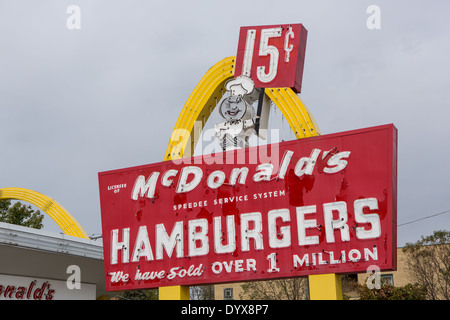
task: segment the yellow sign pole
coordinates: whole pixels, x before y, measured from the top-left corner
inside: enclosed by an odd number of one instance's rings
[[[234,76],[234,69],[235,57],[229,57],[220,61],[207,72],[191,94],[181,112],[175,126],[163,161],[173,160],[192,156],[199,135],[194,133],[194,129],[202,130],[210,115],[224,93],[223,87],[225,82]],[[320,135],[320,131],[312,115],[297,95],[289,88],[269,88],[265,91],[271,100],[283,114],[298,139]],[[342,292],[340,275],[332,274],[309,276],[310,299],[315,300],[336,299],[342,299]],[[189,286],[169,286],[159,288],[159,300],[189,300]]]
[[[160,287],[159,290],[159,300],[190,300],[190,287],[188,286],[168,286],[166,287]]]
[[[320,274],[318,275],[311,275],[308,277],[309,283],[309,288],[310,300],[342,300],[343,298],[341,280],[341,276],[337,274]]]

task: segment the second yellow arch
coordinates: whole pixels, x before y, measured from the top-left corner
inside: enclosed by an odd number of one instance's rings
[[[194,134],[196,130],[201,131],[209,117],[225,92],[224,86],[225,82],[234,77],[235,61],[235,57],[227,57],[216,64],[204,75],[189,97],[180,114],[174,128],[163,161],[178,159],[192,156],[200,134]],[[307,108],[291,88],[268,88],[265,92],[283,114],[295,135],[297,139],[315,136],[320,134],[317,124]]]
[[[9,199],[22,200],[32,204],[42,210],[52,218],[63,231],[67,235],[73,236],[86,239],[89,239],[89,237],[78,222],[74,218],[66,209],[53,199],[46,196],[38,192],[32,190],[21,188],[0,188],[0,200],[5,199]]]

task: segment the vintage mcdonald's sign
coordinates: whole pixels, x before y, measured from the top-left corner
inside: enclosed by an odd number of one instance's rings
[[[107,290],[139,289],[175,285],[188,285],[281,278],[326,273],[353,273],[366,271],[369,266],[376,265],[382,270],[396,269],[397,130],[392,124],[375,127],[314,137],[264,146],[230,150],[222,153],[151,164],[99,173],[99,182],[104,248],[105,273]]]

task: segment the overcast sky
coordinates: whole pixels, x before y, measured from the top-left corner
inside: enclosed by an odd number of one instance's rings
[[[208,69],[223,58],[236,54],[240,26],[294,23],[302,23],[309,29],[301,98],[314,116],[323,134],[393,123],[399,130],[398,169],[398,224],[404,223],[450,209],[450,164],[450,117],[450,23],[450,2],[441,0],[425,1],[300,1],[234,1],[70,0],[0,0],[0,187],[20,187],[35,190],[55,199],[77,219],[89,235],[101,233],[99,198],[97,172],[162,161],[175,122],[189,95]],[[400,246],[440,229],[450,229],[450,213],[398,227],[398,242]],[[77,5],[81,11],[81,29],[69,30],[65,24],[70,15],[65,12],[70,5]],[[378,5],[381,11],[381,29],[370,30],[365,23],[370,15],[366,11],[369,5]],[[46,216],[44,230],[60,231],[50,218]]]

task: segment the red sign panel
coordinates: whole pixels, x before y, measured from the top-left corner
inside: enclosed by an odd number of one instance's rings
[[[240,32],[236,61],[235,76],[245,75],[251,78],[254,82],[256,88],[279,87],[291,87],[295,92],[300,93],[301,89],[307,34],[307,30],[300,24],[293,24],[291,25],[279,25],[265,26],[241,27]]]
[[[366,272],[369,266],[375,265],[382,270],[396,269],[396,184],[397,130],[392,124],[377,127],[346,132],[205,156],[165,162],[99,173],[106,282],[107,290],[120,290],[177,285],[191,285],[302,276],[325,273],[347,273]]]

